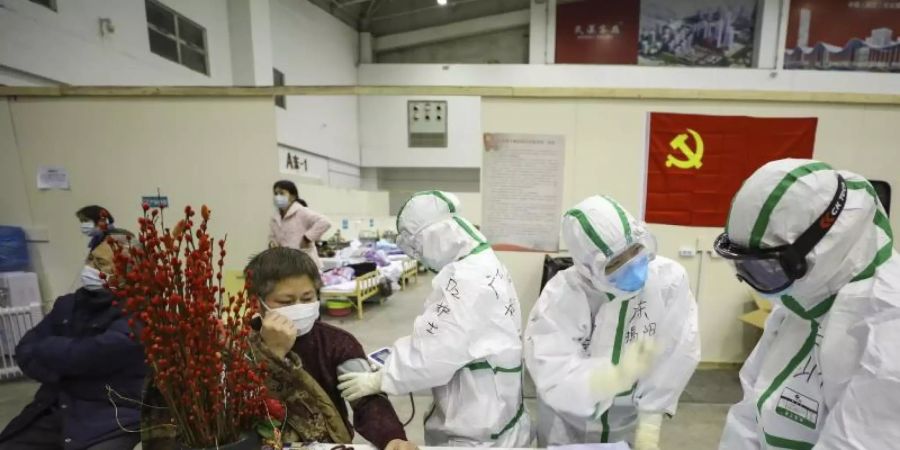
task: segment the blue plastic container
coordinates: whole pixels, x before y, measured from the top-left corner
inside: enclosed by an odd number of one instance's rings
[[[0,272],[23,271],[27,270],[30,266],[26,235],[23,229],[19,227],[7,226],[0,226]]]

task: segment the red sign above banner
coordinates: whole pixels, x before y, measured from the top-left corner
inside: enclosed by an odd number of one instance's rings
[[[636,64],[638,52],[638,33],[640,10],[640,0],[589,0],[558,5],[557,11],[555,63],[618,64]]]
[[[817,118],[760,118],[740,116],[716,116],[651,113],[645,219],[649,223],[695,226],[720,227],[725,225],[732,199],[744,181],[758,168],[770,161],[786,158],[812,158],[817,122]]]

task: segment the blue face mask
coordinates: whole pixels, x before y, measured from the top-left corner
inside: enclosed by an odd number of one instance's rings
[[[625,267],[618,271],[610,281],[619,289],[626,292],[633,292],[639,290],[644,287],[647,278],[649,265],[649,258],[646,256],[641,256],[631,262]]]

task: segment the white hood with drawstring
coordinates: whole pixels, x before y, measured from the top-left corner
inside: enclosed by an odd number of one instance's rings
[[[499,261],[482,234],[468,221],[457,215],[459,200],[451,194],[439,191],[416,193],[398,214],[398,245],[409,255],[438,273],[432,281],[432,293],[425,299],[423,312],[415,321],[412,335],[397,340],[383,369],[381,387],[384,392],[397,395],[431,388],[435,403],[425,420],[425,445],[462,447],[477,446],[506,447],[529,447],[532,439],[530,418],[524,407],[522,390],[523,374],[521,332],[521,307],[509,273]]]
[[[876,449],[898,448],[900,437],[900,346],[900,263],[894,253],[890,223],[870,183],[855,173],[840,171],[848,186],[847,203],[834,225],[806,257],[808,272],[780,294],[770,297],[776,306],[767,321],[763,336],[740,372],[745,399],[730,409],[719,449],[725,450],[756,450],[770,448],[813,448],[817,450]],[[765,249],[793,243],[825,211],[838,187],[837,172],[825,163],[811,160],[787,159],[765,164],[746,181],[734,199],[726,231],[731,242],[744,248]]]
[[[662,414],[675,415],[679,398],[696,367],[700,356],[697,309],[684,268],[670,259],[652,255],[644,288],[628,293],[615,287],[605,274],[606,263],[636,243],[643,243],[653,251],[652,239],[644,226],[611,198],[596,196],[584,200],[565,215],[562,221],[562,234],[574,261],[574,266],[559,273],[548,282],[532,312],[526,329],[525,360],[536,386],[539,398],[538,443],[540,447],[574,444],[628,441],[637,449],[655,449]],[[642,339],[653,339],[657,351],[644,374],[628,381],[628,386],[611,393],[604,386],[625,376],[618,372],[629,362],[629,347]],[[612,373],[617,376],[603,378],[603,386],[597,386],[598,374]],[[651,439],[641,439],[648,433]]]

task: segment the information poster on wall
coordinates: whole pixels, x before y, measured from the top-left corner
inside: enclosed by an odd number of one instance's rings
[[[37,173],[37,188],[41,190],[46,190],[55,189],[66,190],[70,189],[69,174],[65,168],[57,166],[39,166]]]
[[[565,153],[564,137],[557,135],[509,134],[485,133],[484,138],[484,148],[482,176],[483,210],[482,232],[494,246],[494,250],[555,252],[559,250],[560,218],[562,206]]]
[[[784,64],[785,69],[839,70],[900,72],[900,4],[900,0],[793,0],[790,6]]]

